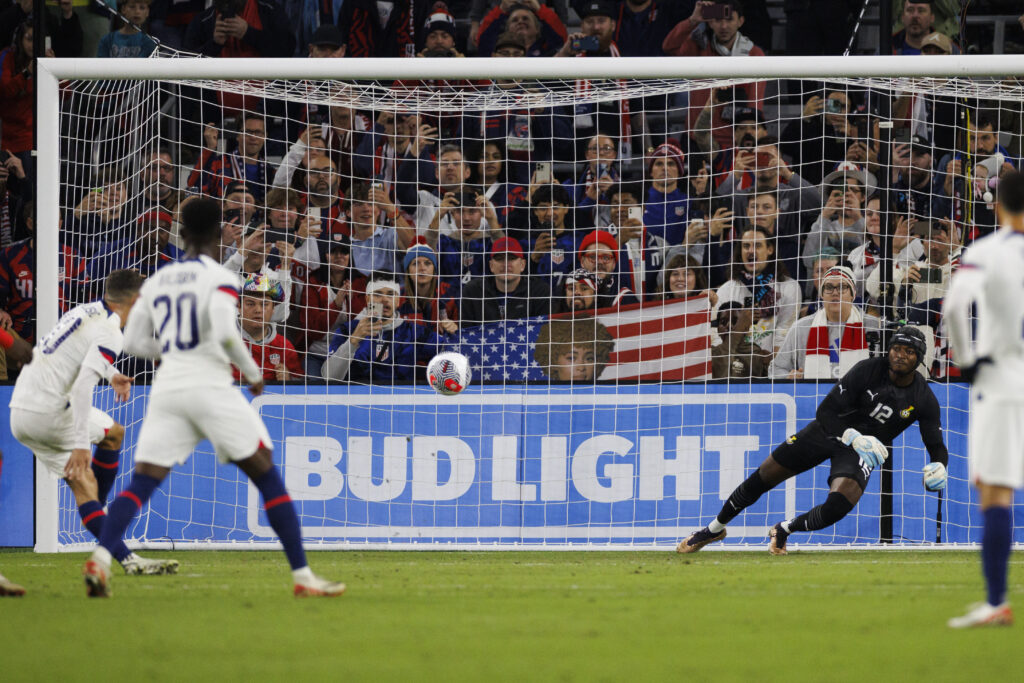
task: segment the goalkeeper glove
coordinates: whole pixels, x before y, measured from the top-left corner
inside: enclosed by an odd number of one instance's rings
[[[872,468],[878,467],[889,457],[888,449],[875,436],[863,435],[855,429],[849,428],[843,433],[842,442],[855,450],[861,459]]]
[[[948,476],[946,467],[941,462],[933,462],[924,466],[923,471],[923,481],[926,488],[931,491],[938,491],[944,489],[946,485]]]

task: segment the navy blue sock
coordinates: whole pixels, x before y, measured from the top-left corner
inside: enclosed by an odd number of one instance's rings
[[[98,499],[101,505],[105,504],[109,493],[117,476],[120,450],[104,449],[97,446],[94,450],[91,467],[98,485]]]
[[[982,541],[982,565],[987,587],[989,605],[997,606],[1005,601],[1007,581],[1008,563],[1012,540],[1011,511],[1006,507],[991,507],[984,511],[984,525]]]
[[[140,509],[148,500],[161,481],[151,476],[134,473],[128,488],[115,498],[108,507],[107,517],[103,524],[100,540],[100,544],[114,555],[119,544],[123,545],[122,539],[127,527]]]
[[[101,504],[97,501],[89,501],[79,506],[78,510],[83,524],[93,536],[99,539],[103,530],[106,514],[103,510]],[[110,549],[111,555],[120,562],[130,554],[130,551],[120,539],[115,547]]]
[[[300,523],[292,501],[276,468],[272,466],[266,473],[253,480],[264,501],[264,508],[271,526],[279,537],[290,565],[293,570],[307,566],[302,540]]]

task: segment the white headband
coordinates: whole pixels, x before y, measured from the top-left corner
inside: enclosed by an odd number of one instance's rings
[[[394,280],[379,279],[373,281],[368,284],[365,290],[366,295],[368,296],[383,289],[393,289],[395,294],[399,294],[401,290],[399,283]]]

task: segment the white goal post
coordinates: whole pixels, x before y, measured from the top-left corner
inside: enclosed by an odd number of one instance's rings
[[[36,305],[39,336],[53,327],[59,316],[60,284],[61,158],[61,81],[163,81],[178,84],[236,80],[260,93],[259,80],[274,83],[265,96],[301,99],[301,93],[290,93],[286,84],[293,81],[325,82],[327,88],[326,101],[331,101],[333,85],[355,81],[415,81],[437,79],[515,79],[570,83],[579,79],[640,83],[631,94],[669,93],[722,84],[732,85],[767,79],[812,79],[869,88],[905,89],[955,97],[971,95],[1020,102],[1024,93],[1024,55],[966,55],[911,58],[897,56],[853,57],[737,57],[725,59],[665,57],[661,58],[513,59],[201,59],[186,57],[139,59],[38,59],[36,76],[38,145],[37,154],[38,182],[36,200],[37,250]],[[58,482],[36,463],[36,552],[53,552],[80,547],[58,540],[61,515],[73,520],[59,509]],[[368,97],[382,107],[427,105],[388,94],[385,88],[372,89]],[[451,105],[484,108],[479,100],[468,94]],[[199,543],[196,547],[239,547],[233,543]],[[1015,86],[1002,84],[999,79],[1020,77]],[[159,539],[145,539],[144,545],[161,546]],[[642,547],[668,548],[665,544],[648,543]],[[569,97],[555,88],[553,97]],[[326,543],[323,547],[346,546],[342,543]],[[700,510],[705,519],[711,510]]]

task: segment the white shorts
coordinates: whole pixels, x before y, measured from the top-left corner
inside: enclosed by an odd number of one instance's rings
[[[269,450],[273,448],[271,437],[258,414],[235,386],[204,387],[198,392],[185,392],[151,393],[147,413],[140,430],[134,461],[170,468],[186,462],[200,441],[207,439],[211,442],[221,463],[243,460],[250,457],[262,446]]]
[[[982,392],[979,400],[976,392],[972,392],[970,419],[969,458],[971,482],[1008,487],[1015,489],[1024,488],[1024,402],[1005,399],[999,396]]]
[[[42,413],[16,408],[10,408],[10,426],[12,434],[17,440],[31,450],[38,459],[52,472],[61,477],[75,442],[72,412],[69,407],[59,413]],[[88,422],[88,436],[90,443],[95,444],[103,440],[107,432],[114,424],[114,420],[104,412],[94,407],[90,407]]]

